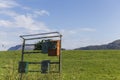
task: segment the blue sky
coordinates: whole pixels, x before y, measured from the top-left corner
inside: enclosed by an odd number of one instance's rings
[[[22,41],[19,37],[20,35],[27,34],[31,34],[45,32],[58,31],[62,33],[63,35],[62,47],[69,49],[86,46],[89,45],[94,45],[105,44],[111,42],[115,40],[120,39],[120,4],[120,0],[0,0],[0,50],[5,50],[12,46],[23,43],[22,42]]]

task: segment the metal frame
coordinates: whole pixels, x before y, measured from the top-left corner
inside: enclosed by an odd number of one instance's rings
[[[63,72],[62,71],[62,60],[61,47],[62,35],[58,32],[50,32],[48,33],[43,33],[37,34],[23,35],[19,36],[23,39],[22,49],[21,62],[25,61],[24,60],[24,54],[29,54],[29,52],[25,52],[25,46],[26,46],[25,42],[28,40],[34,40],[39,39],[52,38],[58,37],[60,41],[60,49],[59,62],[50,62],[50,64],[59,64],[59,73]],[[29,64],[39,64],[42,62],[29,62]],[[54,36],[47,36],[50,34],[54,34]],[[41,35],[45,37],[37,37],[35,36],[40,36]],[[22,74],[21,72],[21,76],[20,80],[22,80]],[[35,53],[37,53],[36,51]],[[33,44],[32,43],[32,45],[33,45]],[[30,51],[30,53],[31,53],[31,52]],[[33,51],[33,53],[34,53],[34,52]]]

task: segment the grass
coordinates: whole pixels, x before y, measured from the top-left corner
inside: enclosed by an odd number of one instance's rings
[[[26,74],[23,75],[23,80],[120,80],[120,51],[118,50],[88,50],[83,51],[75,50],[70,50],[66,51],[62,51],[62,74],[60,77],[58,73],[41,74],[40,72],[30,73],[30,72]],[[0,80],[19,80],[20,74],[19,75],[17,68],[18,70],[18,63],[20,60],[21,55],[21,51],[8,51],[4,52],[0,52]],[[49,59],[53,61],[56,61],[57,59],[57,57],[48,57],[47,54],[33,54],[29,55],[25,55],[25,61],[41,61],[44,59]],[[40,66],[38,65],[30,65],[29,69],[34,69],[39,70],[40,68]]]

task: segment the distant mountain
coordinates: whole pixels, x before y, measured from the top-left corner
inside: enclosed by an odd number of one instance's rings
[[[77,48],[74,50],[101,50],[114,49],[120,49],[120,40],[115,40],[117,41],[114,41],[111,43],[106,44],[102,45],[95,45],[83,47]]]
[[[11,47],[7,50],[21,50],[22,49],[22,45],[17,45],[15,46]],[[25,48],[25,50],[33,50],[34,49],[34,45],[26,45]]]
[[[7,50],[20,50],[21,49],[21,45],[17,45],[15,46],[11,47]]]

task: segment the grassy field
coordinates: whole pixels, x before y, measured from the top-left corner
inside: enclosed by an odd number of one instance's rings
[[[63,55],[62,56],[62,73],[60,77],[59,74],[56,73],[42,74],[39,72],[30,72],[26,74],[23,75],[23,80],[120,80],[120,51],[118,50],[97,50],[91,51],[93,50],[85,51],[69,50],[67,51],[62,51]],[[0,80],[19,80],[20,75],[18,72],[18,63],[20,60],[21,55],[21,51],[12,51],[2,52],[1,50],[0,55]],[[30,55],[25,55],[25,61],[40,61],[44,59],[49,59],[55,61],[57,60],[57,57],[48,57],[47,54],[32,54]],[[29,69],[33,69],[38,70],[40,69],[40,65],[30,65]],[[56,68],[56,64],[54,67]]]

